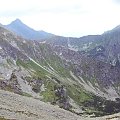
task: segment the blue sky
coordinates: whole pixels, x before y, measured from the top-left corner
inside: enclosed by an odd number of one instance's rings
[[[9,23],[17,18],[21,19],[23,22],[36,30],[42,30],[53,33],[57,35],[70,36],[78,37],[86,35],[95,34],[100,34],[115,27],[120,24],[120,0],[1,0],[0,3],[0,23],[4,24],[8,24]]]

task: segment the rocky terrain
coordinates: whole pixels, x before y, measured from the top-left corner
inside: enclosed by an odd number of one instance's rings
[[[60,119],[65,120],[119,120],[120,118],[120,114],[117,114],[103,117],[91,118],[83,116],[79,116],[63,109],[58,108],[58,106],[54,106],[40,101],[41,100],[35,99],[31,98],[33,97],[28,97],[22,96],[9,92],[1,90],[0,91],[0,120],[2,120],[3,117],[4,119],[5,120],[22,120],[20,119],[27,120],[62,120]]]
[[[101,116],[108,115],[120,112],[120,75],[120,54],[119,35],[120,31],[119,27],[116,28],[101,35],[85,36],[81,38],[67,38],[59,36],[54,36],[50,38],[43,39],[43,41],[35,40],[27,40],[10,31],[9,31],[2,26],[0,26],[0,89],[7,91],[13,92],[21,95],[21,99],[25,96],[30,97],[30,99],[35,100],[32,98],[38,99],[41,101],[49,103],[77,114],[83,116],[87,114],[92,117],[96,117]],[[11,93],[9,94],[16,95]]]
[[[66,120],[70,119],[71,120],[76,120],[81,119],[80,117],[72,113],[59,108],[57,106],[53,106],[40,101],[41,100],[34,99],[30,97],[26,97],[22,96],[12,93],[5,91],[0,90],[0,115],[1,119],[3,116],[5,119],[18,120],[22,120],[20,119],[27,120],[62,120],[60,119]]]

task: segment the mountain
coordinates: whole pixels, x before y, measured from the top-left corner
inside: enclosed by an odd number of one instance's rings
[[[115,65],[116,62],[120,61],[119,55],[120,53],[120,26],[118,26],[114,28],[113,29],[106,32],[100,35],[91,35],[85,36],[78,38],[70,37],[54,36],[50,38],[46,39],[43,40],[47,42],[46,43],[52,44],[54,46],[63,46],[74,51],[80,51],[86,54],[90,57],[90,56],[95,58],[96,57],[100,60],[107,62],[113,65]]]
[[[39,40],[45,38],[43,39],[48,38],[54,35],[49,33],[48,33],[44,31],[37,31],[31,28],[23,23],[22,22],[21,20],[17,19],[16,20],[7,25],[5,25],[5,29],[6,27],[7,29],[12,31],[17,34],[23,37],[23,38],[35,40]]]
[[[49,43],[53,45],[57,45],[64,46],[72,50],[77,51],[87,51],[95,47],[100,44],[101,36],[102,35],[87,35],[89,36],[84,36],[79,38],[71,37],[56,36],[54,36],[50,38],[45,39],[42,41],[47,41],[45,42]]]
[[[7,25],[4,25],[4,27],[13,32],[17,34],[18,35],[22,36],[24,38],[32,40],[46,41],[48,43],[55,45],[61,45],[67,47],[67,45],[70,49],[75,50],[84,50],[88,48],[89,49],[94,46],[96,46],[96,42],[99,41],[99,40],[101,36],[99,35],[91,35],[78,38],[69,37],[57,36],[50,33],[48,33],[44,31],[40,30],[42,31],[37,31],[32,28],[31,28],[23,23],[22,22],[21,20],[17,19],[16,20]]]
[[[55,36],[45,40],[46,42],[35,41],[31,40],[27,40],[0,26],[0,89],[16,93],[23,96],[32,97],[38,99],[42,101],[51,103],[52,104],[68,110],[77,114],[88,114],[96,116],[101,116],[115,113],[120,112],[120,88],[120,65],[119,60],[120,50],[119,39],[120,37],[118,33],[114,32],[110,33],[110,32],[99,35],[95,35],[86,36],[79,38],[68,38],[59,36]],[[85,46],[85,44],[90,44],[85,48],[81,45]],[[77,46],[78,50],[75,50],[75,46]],[[74,42],[74,40],[78,41],[78,43]],[[69,45],[73,45],[72,47]],[[81,46],[81,48],[78,47]]]

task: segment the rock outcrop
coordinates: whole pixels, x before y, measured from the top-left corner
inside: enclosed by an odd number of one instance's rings
[[[67,91],[63,85],[62,85],[58,87],[54,86],[55,97],[55,101],[54,102],[59,105],[59,107],[69,110],[71,106],[70,105],[69,101],[69,97],[67,93]]]
[[[14,72],[11,74],[11,75],[10,79],[6,80],[0,80],[0,87],[1,89],[11,91],[18,94],[22,94],[22,91],[18,82],[17,76],[16,76]]]

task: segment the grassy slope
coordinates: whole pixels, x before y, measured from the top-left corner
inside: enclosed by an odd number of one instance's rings
[[[77,87],[77,83],[73,84],[72,85],[69,81],[68,82],[66,78],[68,78],[72,81],[70,82],[74,81],[74,77],[73,79],[72,76],[71,77],[68,69],[65,69],[61,66],[62,64],[60,60],[57,56],[56,57],[55,55],[50,58],[52,59],[47,60],[52,67],[54,68],[58,75],[58,76],[51,74],[43,69],[39,66],[37,65],[32,61],[30,61],[26,62],[26,63],[20,60],[17,61],[17,65],[21,65],[25,68],[29,70],[32,69],[34,70],[34,77],[39,77],[43,80],[45,85],[46,91],[42,92],[41,94],[42,94],[44,98],[43,100],[46,102],[53,102],[55,97],[54,92],[54,85],[59,85],[59,84],[52,80],[52,77],[56,78],[58,80],[62,82],[60,84],[63,84],[65,85],[68,91],[68,95],[75,101],[80,105],[82,102],[87,100],[91,99],[91,95],[88,94],[90,93],[86,93],[82,88],[80,88],[79,84]],[[49,77],[49,78],[47,77],[48,75]],[[54,63],[53,61],[54,59]],[[55,63],[57,64],[54,64]]]

